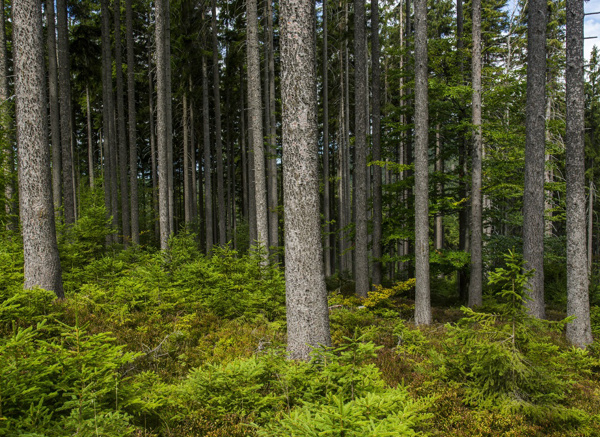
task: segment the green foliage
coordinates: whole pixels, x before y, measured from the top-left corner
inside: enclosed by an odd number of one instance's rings
[[[498,408],[504,412],[517,411],[541,421],[546,420],[582,425],[586,416],[580,411],[563,407],[568,392],[573,382],[569,377],[566,365],[576,363],[584,369],[589,364],[585,353],[573,349],[563,350],[552,340],[553,333],[561,332],[568,320],[557,322],[540,321],[529,315],[524,304],[527,298],[526,285],[533,272],[523,272],[523,260],[510,251],[505,257],[506,266],[490,274],[489,285],[496,289],[497,303],[490,305],[490,312],[478,312],[468,308],[462,308],[464,316],[456,325],[447,327],[450,336],[444,364],[446,377],[462,383],[465,389],[467,402],[483,408]]]

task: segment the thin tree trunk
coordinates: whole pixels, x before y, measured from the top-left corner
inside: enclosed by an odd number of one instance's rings
[[[371,24],[372,28],[371,32],[372,92],[372,153],[374,161],[381,161],[381,99],[380,95],[381,81],[379,29],[379,7],[378,0],[371,0]],[[373,265],[373,284],[377,285],[381,284],[382,278],[382,266],[379,260],[382,256],[382,223],[383,219],[382,210],[382,167],[376,164],[373,168],[373,239],[372,252],[374,260]]]
[[[164,5],[165,31],[165,41],[164,45],[165,59],[165,67],[166,75],[165,79],[166,87],[166,133],[167,155],[167,174],[168,188],[167,192],[168,198],[168,213],[169,235],[173,234],[175,231],[174,212],[175,208],[174,202],[173,167],[174,160],[172,139],[173,135],[172,118],[172,88],[171,84],[172,80],[171,71],[171,57],[170,0],[165,0]]]
[[[527,90],[525,159],[523,208],[523,256],[525,263],[525,268],[535,270],[528,283],[530,299],[526,303],[531,314],[538,318],[545,318],[544,299],[544,205],[545,140],[546,82],[546,50],[547,4],[545,0],[530,0],[528,5]]]
[[[62,172],[65,224],[72,225],[75,221],[75,201],[74,197],[72,171],[73,161],[71,151],[71,137],[72,133],[71,120],[71,101],[70,78],[69,56],[68,39],[68,26],[67,7],[66,0],[57,0],[57,22],[58,36],[57,40],[58,54],[58,75],[60,91],[59,95],[60,103],[60,110]]]
[[[566,122],[566,175],[567,183],[566,204],[567,256],[567,315],[575,318],[566,328],[567,339],[576,346],[583,348],[593,341],[591,330],[588,285],[587,264],[585,249],[586,238],[585,207],[584,122],[584,77],[583,32],[584,9],[582,0],[567,0],[566,35],[566,104],[567,111]]]
[[[309,360],[312,348],[331,345],[326,289],[321,247],[318,179],[316,63],[314,24],[315,18],[314,2],[307,0],[281,0],[282,87],[283,117],[282,121],[284,164],[285,259],[288,344],[288,351],[292,359]]]
[[[138,198],[138,185],[137,178],[138,174],[137,155],[136,113],[135,100],[135,60],[133,30],[133,21],[132,0],[126,0],[127,64],[128,109],[129,129],[129,164],[131,207],[131,236],[133,245],[139,245],[139,221]]]
[[[435,226],[434,231],[435,239],[435,243],[434,248],[439,251],[443,249],[443,217],[440,211],[435,215]],[[436,157],[435,166],[435,170],[439,175],[443,170],[443,162],[441,154],[441,126],[438,124],[436,127],[436,147],[435,151]],[[443,194],[443,190],[442,183],[438,182],[436,187],[437,195],[441,198]]]
[[[208,84],[207,61],[206,56],[202,55],[202,71],[203,119],[203,136],[204,158],[205,195],[205,208],[206,244],[206,253],[211,255],[213,244],[213,218],[212,197],[211,162],[209,112]]]
[[[273,38],[273,17],[272,0],[267,0],[267,42],[268,64],[268,77],[269,81],[268,94],[268,123],[269,145],[268,174],[268,179],[269,185],[268,189],[269,219],[269,242],[271,247],[276,247],[279,245],[278,238],[279,219],[277,210],[278,202],[277,154],[276,127],[276,112],[274,55]]]
[[[31,289],[37,287],[54,291],[58,298],[64,297],[61,273],[61,267],[57,245],[53,207],[50,169],[47,163],[49,159],[46,105],[41,6],[40,0],[20,0],[13,4],[13,29],[16,109],[16,123],[18,143],[20,216],[23,239],[24,263],[24,289]]]
[[[166,32],[168,8],[167,4],[169,0],[157,0],[155,4],[156,26],[155,24],[157,85],[157,130],[158,164],[159,204],[160,228],[160,247],[162,251],[168,249],[168,241],[171,229],[170,220],[173,211],[170,207],[169,200],[169,192],[168,174],[169,170],[168,159],[168,137],[170,133],[168,131],[168,104],[169,94],[167,89],[168,85],[167,77],[168,73],[167,64],[169,61],[166,48]]]
[[[240,103],[241,107],[240,116],[240,139],[242,159],[242,189],[243,211],[244,220],[248,223],[249,221],[249,199],[248,192],[249,188],[248,175],[248,163],[246,145],[245,110],[245,104],[244,106],[245,97],[243,79],[243,69],[240,69]]]
[[[158,190],[157,159],[156,140],[155,121],[154,98],[153,99],[154,85],[152,71],[151,67],[149,69],[149,113],[151,157],[151,162],[152,168],[151,172],[152,182],[152,188],[153,210],[152,214],[154,226],[155,239],[158,243],[160,240],[160,224],[159,217],[156,213],[159,208]],[[149,66],[151,66],[151,54],[149,53]]]
[[[427,23],[427,0],[415,0],[415,155],[415,256],[416,278],[415,301],[415,324],[420,325],[431,325],[430,283],[429,272],[429,238],[428,195],[428,112]]]
[[[191,159],[190,157],[191,165],[190,179],[191,187],[191,209],[192,221],[197,222],[198,216],[197,172],[196,174],[197,163],[195,147],[195,127],[193,95],[192,79],[190,75],[189,80],[189,97],[190,125],[190,143]]]
[[[256,240],[259,246],[269,247],[268,234],[267,199],[262,119],[261,110],[261,94],[258,31],[257,0],[247,0],[247,53],[248,61],[248,100],[253,152],[251,158],[253,162],[256,215],[256,226],[257,236]]]
[[[86,115],[87,125],[88,147],[88,170],[89,174],[90,188],[93,190],[95,186],[94,175],[93,143],[92,136],[91,110],[89,90],[89,86],[86,85]]]
[[[188,116],[187,91],[184,91],[182,99],[183,101],[183,150],[182,148],[183,156],[183,177],[184,191],[183,195],[184,199],[184,218],[186,226],[189,226],[191,219],[190,191],[189,178],[189,165],[190,167],[188,148]]]
[[[588,224],[587,239],[588,237],[587,246],[588,275],[590,278],[592,274],[593,260],[593,217],[594,195],[594,190],[593,177],[591,177],[589,187],[588,210]]]
[[[115,28],[114,32],[115,44],[116,87],[117,109],[118,151],[119,185],[120,186],[121,208],[123,242],[126,247],[131,237],[130,210],[128,183],[128,160],[126,132],[125,124],[123,80],[122,61],[121,38],[121,23],[120,19],[121,9],[121,0],[114,0],[114,22]]]
[[[482,292],[483,272],[482,249],[482,154],[483,145],[482,143],[481,112],[481,67],[481,0],[473,0],[472,4],[473,8],[473,27],[472,80],[473,93],[472,100],[473,145],[472,154],[471,212],[471,268],[469,288],[469,297],[468,306],[473,307],[482,305]]]
[[[57,54],[56,49],[56,37],[54,0],[46,0],[47,41],[48,50],[49,84],[49,97],[50,117],[52,148],[52,181],[54,205],[56,218],[60,217],[59,209],[61,205],[62,194],[61,189],[61,151],[59,107],[58,86]],[[0,38],[4,38],[5,34],[3,28],[0,31]],[[4,0],[0,0],[2,8],[4,11]],[[4,75],[2,80],[6,81],[6,75]],[[6,68],[0,71],[6,72]],[[6,47],[3,43],[1,47]]]

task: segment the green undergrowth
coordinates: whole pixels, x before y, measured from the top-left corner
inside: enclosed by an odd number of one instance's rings
[[[185,233],[173,239],[168,254],[145,248],[104,247],[106,232],[87,233],[86,228],[74,229],[60,239],[67,299],[56,302],[53,293],[42,290],[23,290],[22,247],[15,235],[0,242],[0,382],[0,436],[428,436],[600,436],[600,344],[594,343],[586,352],[568,347],[564,339],[564,325],[570,321],[540,322],[529,317],[524,308],[524,282],[521,261],[513,255],[506,256],[503,267],[492,274],[485,306],[477,309],[434,308],[434,325],[417,329],[412,323],[414,279],[377,288],[364,300],[347,295],[342,285],[332,287],[329,300],[333,348],[315,350],[310,363],[288,361],[285,349],[285,286],[280,268],[263,266],[261,253],[240,254],[229,248],[217,248],[209,258],[200,253],[195,235]],[[600,309],[592,308],[594,335],[600,334]],[[89,219],[95,223],[104,218],[102,213]]]

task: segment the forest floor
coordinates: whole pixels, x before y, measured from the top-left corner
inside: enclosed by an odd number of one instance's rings
[[[490,298],[482,310],[475,312],[457,307],[434,307],[432,326],[417,328],[410,322],[414,309],[411,280],[388,284],[361,300],[351,296],[352,282],[329,278],[332,349],[317,351],[311,363],[289,362],[285,357],[285,289],[281,270],[262,266],[258,257],[242,256],[228,249],[217,249],[211,259],[201,255],[191,238],[174,239],[169,255],[146,250],[115,251],[111,253],[63,252],[64,279],[67,299],[56,302],[51,293],[42,290],[22,291],[22,256],[18,243],[3,242],[0,250],[0,342],[0,435],[76,436],[382,436],[399,435],[464,436],[600,436],[600,346],[597,341],[585,352],[568,347],[564,339],[564,322],[533,322],[517,308]],[[594,328],[600,331],[600,311],[594,307]],[[549,311],[553,320],[562,320],[562,312]]]

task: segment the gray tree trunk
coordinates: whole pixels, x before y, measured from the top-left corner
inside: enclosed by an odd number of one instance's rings
[[[379,7],[378,0],[371,0],[371,32],[372,92],[372,156],[374,161],[381,161],[381,99],[380,95],[381,79],[379,29]],[[373,169],[373,237],[372,252],[374,260],[373,265],[373,284],[377,285],[381,284],[382,278],[382,266],[379,260],[382,256],[382,223],[383,219],[382,212],[382,167],[375,165]]]
[[[208,86],[207,60],[205,54],[202,57],[202,70],[203,120],[203,136],[204,158],[205,195],[205,201],[206,251],[208,255],[212,252],[213,242],[213,219],[212,196],[211,165],[210,129],[209,124],[209,109]]]
[[[212,0],[212,16],[211,21],[212,25],[213,77],[213,82],[215,125],[215,137],[217,169],[217,185],[218,207],[218,219],[219,243],[222,247],[227,243],[226,226],[226,211],[225,200],[224,179],[223,156],[221,113],[220,86],[219,62],[219,58],[217,34],[216,0]]]
[[[415,139],[415,255],[416,279],[415,302],[415,324],[420,325],[431,325],[430,283],[429,272],[429,252],[428,181],[428,90],[427,17],[427,0],[415,0]]]
[[[249,223],[249,198],[248,193],[249,189],[248,174],[248,164],[246,144],[245,113],[245,104],[244,106],[245,97],[243,79],[243,68],[240,68],[240,103],[241,107],[240,114],[240,139],[242,159],[242,189],[243,211],[243,216],[245,221]]]
[[[57,245],[53,207],[49,161],[46,104],[41,5],[39,0],[20,0],[13,4],[13,29],[16,109],[16,122],[18,145],[20,215],[23,239],[24,259],[24,289],[38,287],[54,291],[58,298],[64,298],[59,255]]]
[[[191,206],[190,202],[191,198],[190,193],[189,174],[190,166],[189,159],[188,136],[188,118],[187,91],[184,91],[182,99],[183,99],[183,162],[183,171],[184,193],[184,220],[187,227],[191,221]]]
[[[583,0],[567,0],[566,67],[566,105],[567,109],[566,126],[566,173],[567,191],[566,195],[567,263],[567,315],[576,317],[574,321],[567,325],[567,339],[578,347],[585,347],[593,341],[591,332],[586,254],[585,181],[584,150],[584,68],[583,45],[583,27],[584,13]]]
[[[369,287],[369,281],[367,240],[368,236],[367,229],[367,172],[366,159],[367,151],[366,138],[367,128],[366,105],[367,94],[366,89],[366,65],[363,61],[366,53],[365,28],[365,0],[354,0],[354,56],[357,61],[355,65],[355,79],[354,83],[355,89],[355,155],[354,180],[355,226],[355,274],[356,294],[361,297],[366,297]]]
[[[530,300],[526,302],[531,314],[538,318],[545,318],[544,295],[544,215],[545,204],[544,193],[545,153],[546,69],[546,42],[547,12],[548,8],[546,0],[530,0],[528,5],[527,90],[525,162],[523,208],[523,255],[526,269],[535,269],[534,275],[528,282]]]
[[[323,57],[322,64],[323,86],[323,183],[324,187],[323,202],[324,226],[324,261],[325,275],[328,276],[332,275],[331,242],[331,228],[330,223],[331,219],[330,210],[330,185],[329,140],[329,113],[328,90],[328,11],[327,6],[328,0],[323,0]]]
[[[170,0],[164,1],[165,35],[165,42],[164,44],[165,58],[166,105],[166,127],[167,161],[167,177],[168,187],[167,194],[168,196],[169,236],[175,232],[174,217],[174,207],[173,162],[174,164],[172,137],[173,137],[172,116],[172,88],[171,84],[172,80],[171,71],[171,57],[170,4]]]
[[[316,61],[314,28],[315,16],[314,2],[307,0],[281,0],[281,33],[282,93],[283,113],[282,124],[285,232],[285,260],[288,349],[291,359],[308,360],[313,347],[331,344],[326,290],[321,247],[318,180]]]
[[[279,245],[278,238],[279,219],[277,210],[278,202],[277,154],[276,127],[276,113],[275,80],[274,58],[273,35],[273,17],[272,0],[267,0],[267,41],[268,63],[268,77],[269,81],[268,92],[268,113],[269,159],[267,160],[268,166],[268,181],[269,185],[268,190],[269,224],[269,243],[271,247],[276,247]]]
[[[443,249],[443,218],[442,213],[438,212],[435,217],[435,225],[434,229],[435,241],[434,248],[439,251]],[[436,127],[436,147],[435,152],[436,156],[435,167],[435,171],[439,173],[443,172],[443,163],[441,145],[441,126],[438,124]],[[443,194],[443,187],[441,182],[438,182],[436,189],[437,193],[440,198]]]
[[[151,157],[152,172],[151,170],[152,184],[153,214],[153,218],[155,239],[158,243],[160,240],[160,222],[156,212],[158,211],[159,207],[158,193],[157,156],[156,144],[155,119],[154,100],[153,96],[154,90],[154,85],[152,71],[152,67],[149,70],[149,113]],[[149,65],[151,65],[151,55],[149,51]]]
[[[198,217],[198,206],[197,178],[196,169],[197,161],[195,147],[195,133],[194,129],[195,125],[194,112],[192,79],[190,75],[189,80],[189,90],[190,96],[189,100],[190,122],[190,151],[191,171],[190,175],[191,191],[190,195],[191,197],[191,210],[192,220],[196,222]]]
[[[482,292],[483,272],[482,249],[482,158],[483,144],[482,140],[481,85],[481,58],[481,0],[472,0],[472,36],[473,42],[472,65],[472,113],[473,135],[472,162],[471,205],[471,267],[468,304],[471,307],[482,305]]]
[[[125,123],[122,61],[121,36],[121,23],[120,19],[121,11],[121,0],[114,0],[114,24],[116,80],[117,118],[118,142],[118,157],[119,179],[121,206],[121,211],[123,242],[126,247],[131,237],[130,210],[130,206],[128,185],[129,181],[128,174],[128,168],[129,156],[127,149],[127,143]]]
[[[86,117],[87,125],[88,147],[88,168],[90,187],[93,190],[95,186],[94,175],[93,143],[92,134],[91,111],[90,97],[89,92],[89,86],[86,85]]]
[[[69,56],[68,39],[68,26],[67,7],[66,0],[57,0],[57,23],[58,73],[59,85],[61,140],[62,176],[64,204],[64,212],[65,222],[68,226],[75,222],[75,203],[72,172],[73,162],[71,151],[71,137],[72,133],[71,118],[71,101],[70,78]]]
[[[160,238],[160,247],[162,251],[168,249],[168,241],[171,229],[170,222],[169,188],[168,174],[169,170],[168,157],[168,137],[170,134],[168,130],[169,125],[167,120],[168,114],[168,104],[169,94],[167,88],[168,84],[167,77],[168,72],[167,65],[169,61],[166,50],[166,32],[168,8],[166,4],[169,0],[157,0],[155,3],[155,20],[156,56],[157,86],[157,132],[158,166],[159,204]]]
[[[47,41],[48,50],[49,86],[49,97],[50,119],[52,147],[52,181],[54,205],[57,219],[60,215],[58,211],[61,205],[62,194],[61,191],[61,149],[59,108],[58,85],[58,69],[57,62],[54,0],[46,0]],[[0,34],[0,38],[4,38],[4,30]]]
[[[127,62],[128,113],[129,129],[129,164],[131,212],[131,236],[133,245],[139,245],[139,220],[137,174],[138,176],[137,156],[136,114],[135,97],[135,60],[133,30],[133,21],[132,0],[126,0],[126,4]]]
[[[249,122],[251,131],[253,152],[251,158],[253,163],[256,216],[256,241],[259,246],[269,247],[268,232],[267,199],[264,146],[263,141],[263,132],[261,108],[261,93],[258,31],[257,0],[247,0],[247,49],[248,81],[248,101],[250,118]]]

